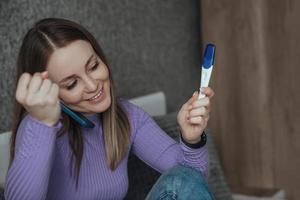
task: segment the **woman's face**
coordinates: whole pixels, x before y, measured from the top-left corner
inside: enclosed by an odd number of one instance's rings
[[[50,57],[46,68],[48,72],[50,80],[59,85],[59,98],[70,108],[75,111],[80,112],[86,116],[102,112],[108,109],[111,104],[109,71],[107,67],[98,56],[90,44],[90,43],[83,40],[76,40],[65,47],[54,50],[53,54]]]

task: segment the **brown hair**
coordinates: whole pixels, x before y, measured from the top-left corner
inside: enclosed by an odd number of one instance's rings
[[[101,120],[107,159],[107,163],[111,170],[115,170],[117,166],[126,154],[129,148],[130,128],[130,124],[127,116],[119,101],[115,95],[115,91],[111,72],[100,46],[94,37],[85,28],[78,24],[69,20],[54,18],[47,18],[39,21],[28,31],[23,40],[23,42],[19,52],[17,63],[17,81],[24,72],[30,73],[32,75],[37,72],[41,72],[46,70],[45,67],[51,54],[58,48],[64,47],[76,40],[84,40],[90,43],[97,54],[109,69],[110,82],[111,106],[105,111],[98,116]],[[62,127],[57,133],[57,138],[67,133],[70,147],[73,153],[71,159],[71,175],[75,169],[76,173],[76,184],[77,186],[84,147],[83,144],[83,139],[79,125],[70,118],[64,113],[62,113],[62,120],[61,118]],[[14,158],[17,132],[19,125],[26,113],[26,111],[22,105],[15,100],[14,113],[10,152],[11,155],[10,164],[12,163]],[[16,83],[14,92],[16,91]],[[74,156],[76,160],[73,162]]]

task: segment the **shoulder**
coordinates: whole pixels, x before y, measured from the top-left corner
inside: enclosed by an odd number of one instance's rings
[[[139,106],[132,103],[128,100],[123,98],[119,98],[118,101],[120,106],[121,106],[128,116],[128,117],[136,119],[142,117],[143,115],[147,115],[146,111],[142,108]]]
[[[147,121],[152,117],[141,107],[132,103],[126,99],[120,98],[118,101],[120,106],[122,107],[128,118],[134,130],[136,130]]]

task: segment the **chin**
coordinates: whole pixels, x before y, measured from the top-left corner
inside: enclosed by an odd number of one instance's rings
[[[109,97],[111,96],[107,97],[97,104],[93,105],[91,105],[87,102],[88,105],[85,107],[93,113],[98,113],[105,112],[111,105],[111,97]]]

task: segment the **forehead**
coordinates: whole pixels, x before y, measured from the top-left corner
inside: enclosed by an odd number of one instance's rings
[[[66,77],[73,74],[76,74],[76,72],[80,72],[80,70],[84,70],[84,67],[88,59],[91,55],[95,53],[91,45],[87,42],[83,40],[77,40],[64,47],[56,49],[51,55],[48,61],[47,67],[46,67],[49,74],[50,79],[54,81],[55,82],[57,82]]]

